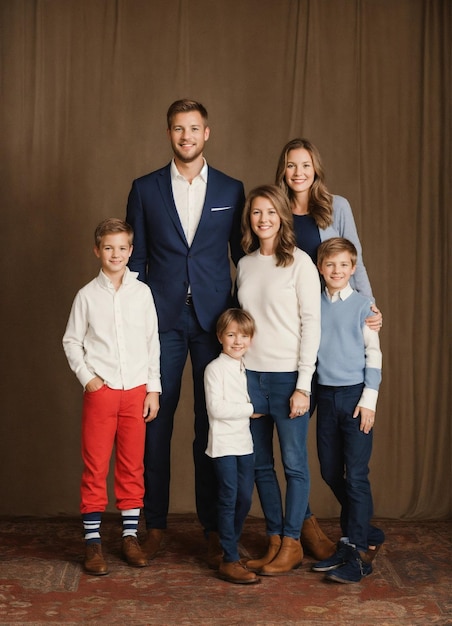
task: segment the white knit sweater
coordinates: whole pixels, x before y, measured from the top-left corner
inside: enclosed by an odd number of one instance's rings
[[[298,371],[297,388],[310,391],[320,339],[320,283],[317,270],[309,256],[297,248],[294,251],[294,263],[286,267],[276,267],[275,256],[262,256],[258,250],[242,258],[238,264],[237,273],[238,297],[241,307],[251,313],[256,323],[256,331],[251,346],[244,358],[247,369],[262,372],[289,372]]]

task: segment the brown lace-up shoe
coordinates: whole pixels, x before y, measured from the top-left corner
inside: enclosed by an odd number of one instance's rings
[[[141,548],[136,537],[132,536],[127,536],[123,538],[122,545],[122,554],[124,558],[127,562],[129,566],[136,567],[144,567],[148,566],[148,560],[145,554]]]
[[[103,556],[102,551],[102,547],[100,543],[93,543],[89,544],[86,544],[85,552],[84,567],[85,572],[92,575],[98,576],[107,575],[109,572],[108,568]]]
[[[219,577],[225,581],[237,584],[253,584],[260,583],[260,580],[256,574],[248,570],[239,560],[235,562],[221,562],[218,573]]]

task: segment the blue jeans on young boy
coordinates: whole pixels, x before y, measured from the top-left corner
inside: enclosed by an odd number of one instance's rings
[[[236,456],[232,455],[214,458],[213,462],[218,484],[218,529],[220,542],[224,553],[223,558],[224,562],[234,562],[239,560],[238,544],[242,531],[244,523],[251,506],[254,483],[254,454]]]
[[[366,434],[360,430],[360,416],[353,418],[353,414],[362,394],[363,384],[340,387],[318,385],[317,396],[317,445],[322,477],[331,489],[341,506],[341,531],[358,550],[367,551],[369,545],[378,545],[384,542],[384,532],[370,524],[373,513],[373,503],[370,484],[368,477],[373,438],[373,430]]]
[[[247,370],[248,391],[256,413],[264,413],[263,417],[251,420],[251,432],[253,437],[255,461],[255,481],[266,522],[267,535],[280,535],[298,539],[308,504],[310,481],[306,444],[309,420],[309,412],[295,418],[289,418],[290,408],[289,401],[295,389],[298,376],[297,372],[274,372],[266,373]],[[281,492],[274,466],[273,435],[275,425],[277,430],[281,452],[281,456],[287,485],[284,514],[282,503]]]

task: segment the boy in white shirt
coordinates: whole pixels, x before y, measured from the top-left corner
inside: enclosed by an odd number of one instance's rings
[[[240,561],[238,545],[244,522],[251,506],[254,483],[254,465],[253,444],[249,424],[249,419],[262,416],[255,413],[248,394],[246,373],[242,358],[250,344],[255,331],[254,321],[250,314],[242,309],[227,309],[219,318],[216,327],[218,340],[222,345],[222,353],[206,367],[204,377],[206,402],[209,421],[208,445],[205,453],[212,458],[218,482],[218,529],[223,558],[219,566],[219,577],[229,582],[241,584],[251,584],[260,582],[258,576],[249,570]]]
[[[129,566],[144,567],[148,562],[137,540],[137,529],[144,492],[143,464],[145,437],[145,423],[157,417],[161,390],[160,375],[160,352],[157,318],[152,295],[148,286],[137,280],[138,273],[129,271],[127,264],[132,251],[133,229],[128,223],[115,218],[107,218],[96,227],[94,253],[100,259],[101,269],[98,276],[80,290],[75,297],[63,340],[63,346],[70,366],[84,388],[82,423],[82,457],[84,465],[81,483],[81,511],[85,534],[86,549],[84,564],[85,571],[92,575],[107,575],[109,570],[102,554],[100,531],[101,516],[107,505],[107,478],[112,450],[116,445],[115,474],[114,486],[117,507],[121,512],[123,524],[122,553]]]

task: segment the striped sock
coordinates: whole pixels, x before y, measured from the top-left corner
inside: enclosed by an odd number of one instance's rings
[[[82,514],[82,518],[84,530],[84,534],[85,540],[87,544],[96,543],[101,543],[100,531],[101,521],[101,512],[93,512]]]
[[[121,511],[122,520],[123,524],[123,530],[122,537],[131,536],[137,537],[137,532],[140,513],[140,508],[125,510]]]

